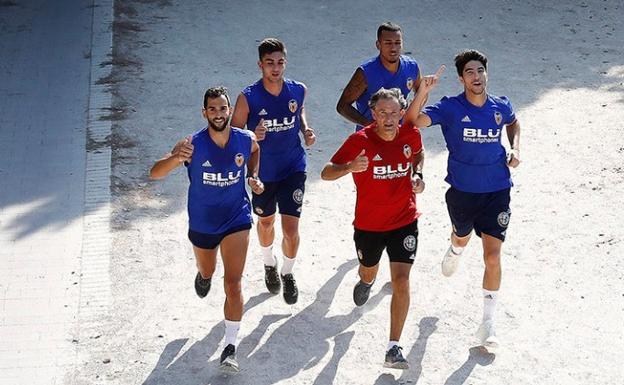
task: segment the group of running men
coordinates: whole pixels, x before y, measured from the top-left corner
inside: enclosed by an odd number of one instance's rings
[[[460,258],[473,230],[482,240],[485,269],[483,279],[484,317],[477,334],[483,347],[496,348],[499,344],[494,327],[494,315],[501,278],[500,253],[510,218],[510,189],[512,185],[509,168],[519,166],[519,125],[508,99],[487,94],[487,57],[475,50],[461,51],[455,58],[455,66],[464,91],[457,96],[447,97],[423,109],[430,91],[437,85],[444,65],[434,75],[422,76],[415,60],[402,54],[402,30],[396,23],[386,22],[378,27],[376,46],[380,54],[358,67],[340,97],[336,110],[356,126],[356,132],[349,136],[321,171],[322,180],[334,180],[351,173],[357,189],[354,224],[354,241],[359,264],[359,279],[352,292],[356,306],[365,305],[375,280],[383,250],[389,255],[392,289],[390,333],[383,366],[401,369],[409,368],[399,343],[410,302],[409,275],[416,253],[418,237],[416,195],[424,190],[423,172],[424,152],[419,128],[440,125],[449,151],[446,200],[452,228],[450,245],[442,260],[442,273],[448,277],[456,271]],[[286,304],[297,303],[298,291],[293,269],[300,241],[298,230],[306,179],[306,160],[301,138],[307,147],[316,143],[315,131],[308,125],[304,105],[306,85],[284,77],[287,50],[281,41],[270,37],[260,43],[258,64],[263,77],[239,93],[234,108],[224,87],[212,87],[205,92],[202,113],[209,125],[176,143],[171,152],[155,163],[150,172],[151,178],[162,178],[180,165],[186,166],[190,183],[188,192],[189,238],[193,246],[198,270],[195,280],[196,294],[203,299],[210,291],[219,246],[224,268],[225,312],[225,338],[219,366],[226,371],[237,372],[236,344],[243,308],[241,282],[252,224],[252,209],[258,217],[257,232],[264,263],[266,287],[273,294],[282,293]],[[275,217],[278,206],[282,231],[281,270],[273,249]],[[501,141],[504,127],[512,150],[507,152]],[[249,185],[253,195],[250,202],[245,184]]]

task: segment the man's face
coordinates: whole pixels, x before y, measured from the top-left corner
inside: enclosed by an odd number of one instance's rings
[[[268,54],[265,54],[259,62],[258,60],[258,65],[262,73],[263,79],[267,80],[271,82],[277,82],[282,80],[286,66],[286,58],[284,53],[279,51]]]
[[[398,101],[394,98],[385,99],[381,98],[377,102],[374,109],[372,109],[372,114],[377,124],[378,129],[382,132],[387,133],[393,133],[398,128],[400,120],[401,120],[405,112],[401,107]]]
[[[402,50],[402,36],[401,32],[389,31],[383,30],[379,38],[376,42],[376,46],[380,53],[380,56],[387,62],[391,63],[395,63],[399,60]]]
[[[208,120],[209,126],[214,130],[220,132],[224,130],[228,124],[231,113],[231,109],[225,96],[222,95],[216,98],[207,98],[207,105],[203,112],[204,117]]]
[[[484,93],[486,89],[487,77],[487,72],[485,68],[481,62],[477,60],[472,60],[467,63],[464,67],[460,81],[464,86],[465,90],[471,93],[476,95],[480,95]]]

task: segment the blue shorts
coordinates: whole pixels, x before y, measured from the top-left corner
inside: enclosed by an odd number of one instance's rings
[[[264,189],[263,193],[258,195],[254,193],[252,195],[252,202],[253,210],[259,217],[267,217],[275,214],[277,205],[279,208],[279,213],[296,217],[300,217],[305,189],[306,172],[297,172],[292,174],[282,181],[274,182],[264,182]]]
[[[445,196],[449,214],[452,224],[454,233],[459,237],[465,237],[474,229],[477,236],[481,237],[482,233],[489,235],[498,239],[504,242],[511,214],[510,207],[510,189],[506,189],[488,193],[472,193],[460,191],[450,186]]]
[[[366,267],[372,267],[378,264],[381,258],[384,249],[386,249],[390,262],[399,262],[413,264],[415,258],[418,240],[418,223],[416,219],[414,222],[400,228],[388,231],[380,232],[376,232],[354,229],[354,239],[356,250],[360,264]]]
[[[216,234],[210,234],[198,232],[189,229],[188,233],[188,237],[190,241],[195,247],[203,249],[213,249],[217,247],[225,237],[231,234],[242,231],[251,229],[252,225],[253,224],[249,223],[248,224],[237,226],[230,229],[222,233]]]

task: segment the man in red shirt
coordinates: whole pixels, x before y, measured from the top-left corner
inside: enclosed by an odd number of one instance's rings
[[[371,97],[369,104],[375,121],[361,130],[349,136],[322,171],[321,176],[323,180],[335,180],[352,172],[357,191],[354,226],[354,240],[360,265],[359,270],[360,281],[355,285],[353,295],[355,304],[361,306],[366,302],[377,273],[382,252],[385,248],[389,256],[392,288],[390,340],[386,354],[384,366],[399,369],[408,369],[408,363],[402,355],[399,340],[408,311],[410,299],[409,280],[410,270],[415,257],[418,235],[416,201],[415,194],[425,190],[421,172],[422,158],[422,144],[419,129],[409,122],[399,123],[406,111],[406,102],[399,89],[386,89],[382,88]]]

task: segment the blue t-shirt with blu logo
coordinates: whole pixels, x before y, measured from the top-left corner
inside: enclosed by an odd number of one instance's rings
[[[249,113],[247,123],[247,128],[254,131],[260,120],[264,119],[264,125],[267,129],[265,139],[258,141],[260,152],[259,178],[264,182],[277,182],[285,179],[295,172],[305,171],[306,165],[305,153],[299,136],[301,124],[300,114],[304,103],[305,87],[302,83],[285,78],[282,89],[278,96],[272,95],[265,89],[261,79],[246,88],[241,92],[245,95],[249,108]]]
[[[431,118],[432,126],[439,123],[449,151],[446,182],[458,190],[466,192],[479,193],[493,192],[509,188],[513,185],[506,159],[506,152],[501,142],[503,127],[516,121],[514,112],[508,97],[488,95],[485,104],[480,107],[471,104],[463,94],[451,97],[444,97],[437,103],[431,106],[427,106],[423,111]]]
[[[252,139],[248,131],[232,127],[229,139],[224,149],[217,146],[209,135],[207,127],[195,133],[192,137],[192,144],[194,148],[191,162],[186,164],[188,177],[190,182],[188,192],[188,202],[189,228],[194,231],[209,234],[220,234],[230,229],[252,223],[251,208],[249,197],[245,189],[245,168],[250,156]]]

